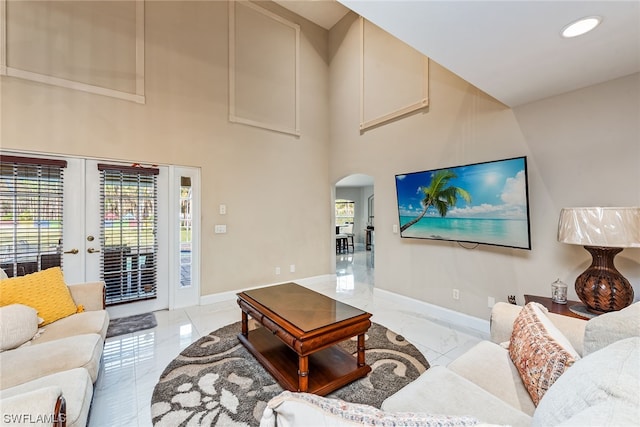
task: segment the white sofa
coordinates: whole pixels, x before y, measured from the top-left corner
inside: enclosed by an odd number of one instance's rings
[[[491,318],[491,341],[481,342],[446,367],[436,366],[429,369],[417,379],[384,401],[380,410],[364,405],[352,404],[300,393],[285,392],[269,402],[261,421],[261,427],[306,425],[349,426],[371,423],[382,426],[421,425],[468,425],[481,424],[523,426],[615,426],[636,425],[640,419],[640,302],[618,312],[605,314],[588,321],[547,313],[547,317],[568,340],[580,357],[548,388],[539,403],[535,405],[508,350],[514,323],[523,307],[498,302],[493,308]]]
[[[93,384],[97,379],[109,318],[104,306],[104,282],[68,285],[74,303],[84,307],[84,312],[69,315],[45,326],[32,338],[18,347],[0,352],[0,409],[3,425],[32,424],[37,421],[46,421],[41,425],[51,425],[52,417],[62,402],[66,403],[63,417],[68,427],[85,426],[93,394]],[[11,333],[12,321],[11,317],[30,309],[21,303],[0,307],[0,323],[5,334]]]

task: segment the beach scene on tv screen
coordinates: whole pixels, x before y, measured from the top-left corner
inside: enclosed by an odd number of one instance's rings
[[[518,158],[406,174],[396,175],[396,185],[401,237],[434,239],[481,243],[520,248],[530,248],[529,235],[527,193],[526,160],[522,157]]]

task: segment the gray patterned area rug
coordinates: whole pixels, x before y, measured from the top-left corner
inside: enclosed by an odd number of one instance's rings
[[[148,329],[156,327],[157,323],[154,313],[143,313],[145,314],[136,315],[120,318],[110,320],[106,335],[107,338]]]
[[[237,336],[241,329],[241,323],[237,322],[214,331],[190,345],[166,367],[154,389],[152,397],[151,414],[154,426],[257,426],[267,402],[284,390],[239,342]],[[374,322],[366,335],[366,361],[373,369],[367,376],[327,395],[350,402],[368,404],[379,408],[384,399],[415,379],[429,367],[429,363],[419,351],[401,336]],[[356,352],[356,338],[339,344],[353,354]]]

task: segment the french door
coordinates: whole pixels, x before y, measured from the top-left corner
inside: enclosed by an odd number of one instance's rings
[[[0,173],[0,241],[0,262],[10,275],[21,275],[61,264],[68,284],[103,280],[106,284],[107,308],[113,318],[167,308],[176,308],[199,304],[200,263],[200,169],[173,166],[141,167],[137,164],[118,163],[76,158],[28,157],[15,153],[0,152],[2,158]]]
[[[168,167],[156,167],[150,172],[145,168],[136,169],[130,165],[80,159],[68,159],[64,182],[63,263],[65,278],[69,284],[103,280],[106,284],[107,308],[113,318],[168,308],[169,278],[168,214]],[[153,176],[154,182],[148,176]]]

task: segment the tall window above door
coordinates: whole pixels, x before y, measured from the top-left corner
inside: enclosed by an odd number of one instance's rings
[[[66,161],[49,159],[0,155],[0,267],[11,277],[19,276],[61,265],[62,220],[63,216],[63,178]]]
[[[102,278],[106,284],[106,304],[110,305],[155,298],[157,293],[157,261],[158,257],[157,228],[158,169],[99,164],[98,168],[101,174],[101,191],[100,200],[101,208]]]
[[[341,199],[337,199],[335,203],[335,214],[336,226],[341,226],[354,223],[354,218],[355,206],[353,201]]]

